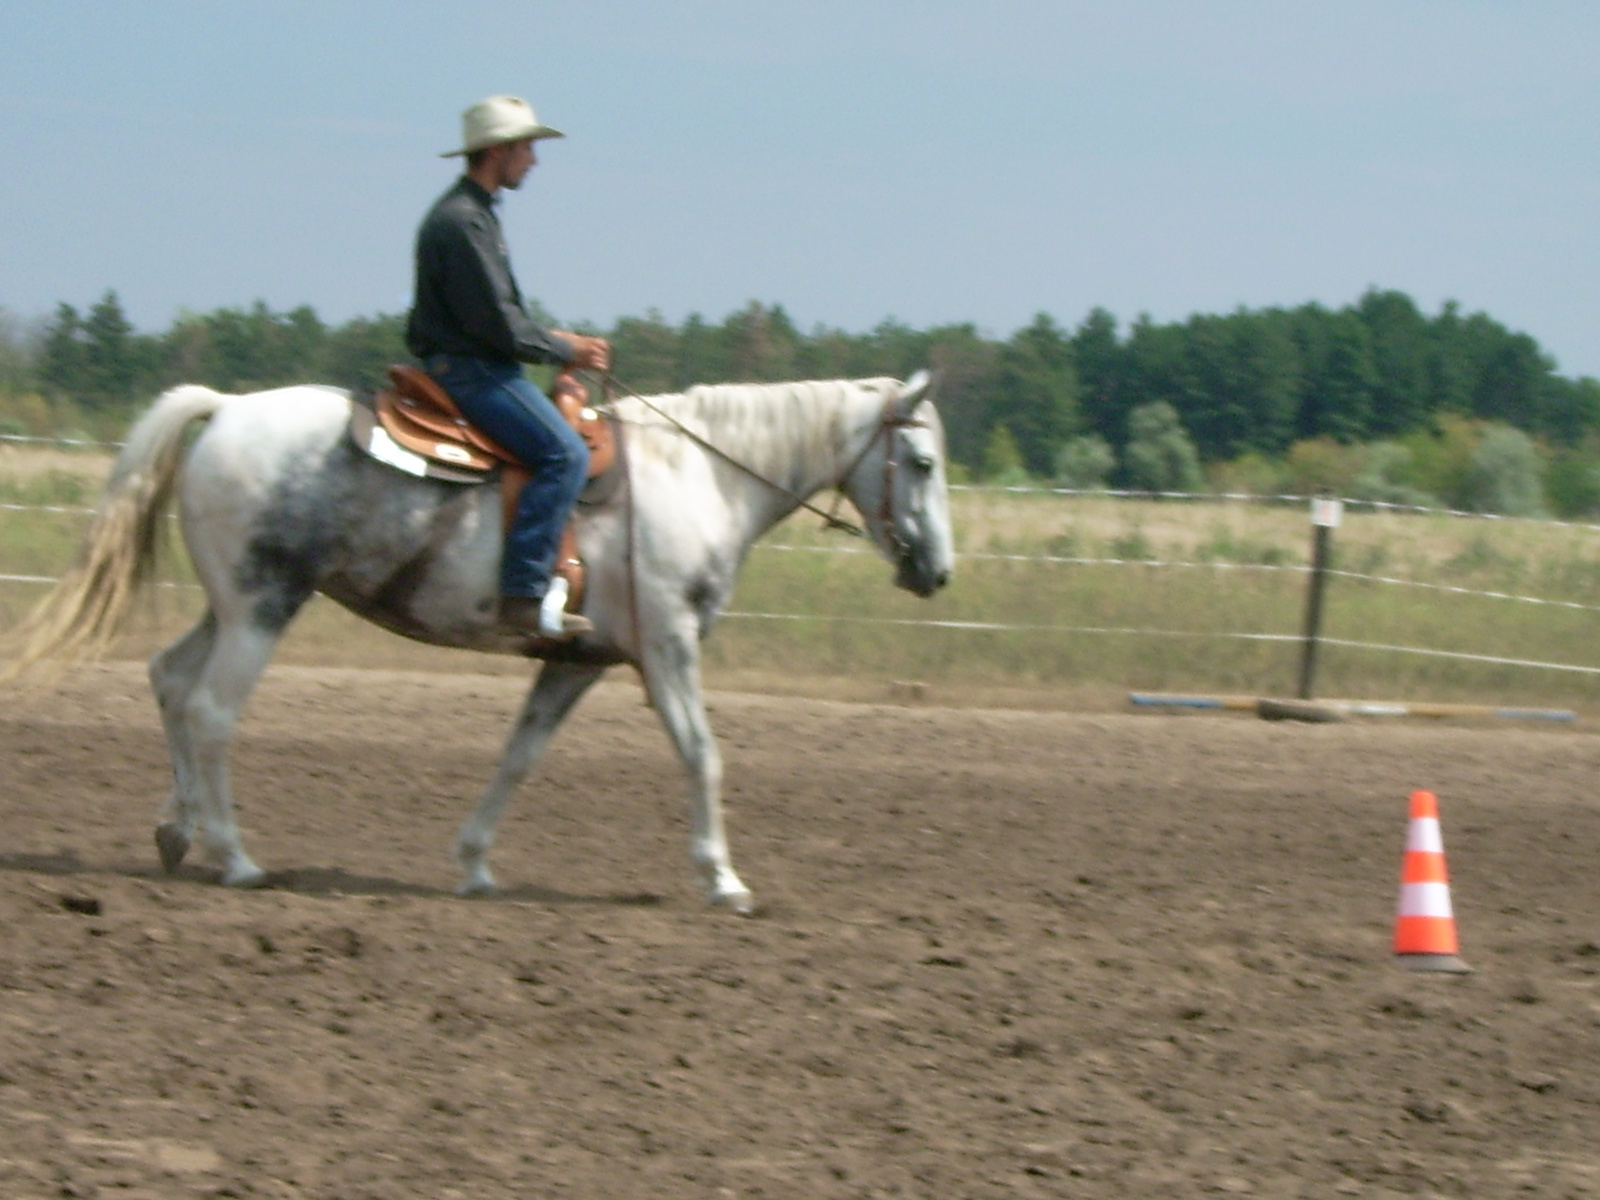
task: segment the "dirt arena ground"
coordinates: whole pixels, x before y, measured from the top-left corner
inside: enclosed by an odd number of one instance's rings
[[[1600,1195],[1600,737],[1587,730],[1420,724],[1274,725],[1241,718],[1039,713],[862,704],[716,693],[712,716],[725,750],[734,857],[762,908],[749,920],[706,910],[688,884],[682,775],[637,688],[620,675],[588,698],[505,823],[495,857],[504,895],[483,902],[454,899],[449,840],[491,767],[522,686],[517,678],[283,667],[271,671],[239,736],[234,763],[248,840],[274,885],[257,893],[225,893],[197,870],[162,878],[149,836],[166,786],[166,753],[139,666],[111,663],[41,695],[0,699],[0,1197],[311,1197],[328,1200],[578,1197],[1468,1197]],[[1439,793],[1468,977],[1421,976],[1397,969],[1388,951],[1409,790]]]

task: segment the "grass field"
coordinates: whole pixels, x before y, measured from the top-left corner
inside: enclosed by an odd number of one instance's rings
[[[880,696],[892,681],[917,681],[946,697],[1053,706],[1119,703],[1128,689],[1292,695],[1297,679],[1300,645],[1221,635],[1299,635],[1312,533],[1304,507],[1250,502],[1182,502],[961,490],[953,495],[959,558],[952,586],[926,602],[892,589],[890,568],[859,541],[819,530],[814,516],[791,519],[752,553],[732,603],[728,617],[707,647],[708,672],[723,685]],[[1323,631],[1327,638],[1600,668],[1600,531],[1551,524],[1357,511],[1334,534],[1335,568],[1406,581],[1406,585],[1335,576],[1329,583]],[[1332,697],[1564,706],[1600,712],[1600,675],[1330,645],[1321,651],[1317,694]],[[104,456],[6,448],[0,455],[0,502],[30,507],[0,511],[0,574],[55,575],[70,562],[87,517],[37,508],[90,504],[108,465]],[[377,631],[320,599],[299,620],[281,655],[289,661],[521,673],[521,662],[423,647]],[[176,633],[198,610],[197,592],[157,588],[117,653],[142,655]],[[11,627],[42,592],[37,584],[0,583],[0,629]],[[1530,596],[1595,610],[1453,593],[1443,588]],[[188,574],[179,549],[164,577],[181,584]]]
[[[1099,684],[1131,689],[1291,694],[1298,678],[1300,645],[1216,636],[1223,634],[1299,635],[1303,621],[1312,531],[1304,508],[1248,503],[1182,503],[977,492],[958,493],[959,577],[946,594],[926,605],[867,586],[876,568],[856,556],[757,549],[735,601],[738,609],[983,622],[1029,627],[1004,631],[891,629],[843,621],[786,625],[731,621],[716,652],[721,661],[777,652],[793,663],[824,662],[831,671],[874,671],[935,680],[1042,687]],[[1565,527],[1423,515],[1350,513],[1334,538],[1335,568],[1431,588],[1334,577],[1328,586],[1323,633],[1333,639],[1600,667],[1600,654],[1589,648],[1600,628],[1600,613],[1436,590],[1492,591],[1600,606],[1600,533]],[[1588,705],[1600,697],[1595,676],[1325,645],[1320,658],[1317,693],[1324,696]],[[801,525],[774,538],[802,546],[825,541]],[[1071,632],[1087,628],[1152,632]],[[1040,561],[1045,557],[1116,562]]]

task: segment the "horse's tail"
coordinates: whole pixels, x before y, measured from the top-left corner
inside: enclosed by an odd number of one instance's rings
[[[48,658],[74,662],[97,657],[106,652],[140,587],[153,571],[164,532],[166,509],[177,479],[187,430],[192,421],[211,417],[229,397],[202,386],[184,385],[164,393],[133,426],[114,466],[77,562],[7,640],[16,646],[10,665],[0,668],[0,681],[14,678]]]

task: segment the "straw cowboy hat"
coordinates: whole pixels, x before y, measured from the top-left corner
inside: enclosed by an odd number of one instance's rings
[[[564,138],[564,133],[540,123],[527,101],[515,96],[502,95],[490,97],[468,108],[462,115],[462,148],[441,153],[441,157],[462,156],[497,144],[527,139]]]

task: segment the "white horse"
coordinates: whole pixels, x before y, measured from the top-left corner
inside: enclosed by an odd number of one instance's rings
[[[837,487],[852,501],[903,587],[927,597],[948,581],[953,559],[942,430],[925,373],[904,384],[891,379],[700,387],[683,394],[616,401],[625,485],[578,513],[578,543],[588,573],[582,611],[594,621],[595,633],[567,643],[531,643],[496,627],[497,579],[503,538],[499,488],[411,477],[364,456],[346,436],[351,398],[335,388],[300,386],[234,397],[191,385],[168,391],[134,424],[113,471],[79,564],[35,612],[20,662],[103,649],[151,568],[168,499],[175,490],[183,536],[209,608],[190,631],[151,660],[150,674],[171,752],[175,783],[155,835],[164,868],[175,871],[196,837],[226,886],[259,886],[267,877],[243,847],[230,793],[226,754],[237,719],[287,624],[313,592],[321,592],[368,620],[421,642],[546,658],[516,722],[497,771],[455,841],[464,895],[493,889],[488,857],[498,820],[562,719],[609,664],[634,663],[691,779],[691,861],[712,903],[748,913],[752,897],[732,866],[720,805],[721,761],[704,709],[697,644],[710,632],[752,543],[821,488]],[[210,421],[185,452],[188,426],[203,418]]]

